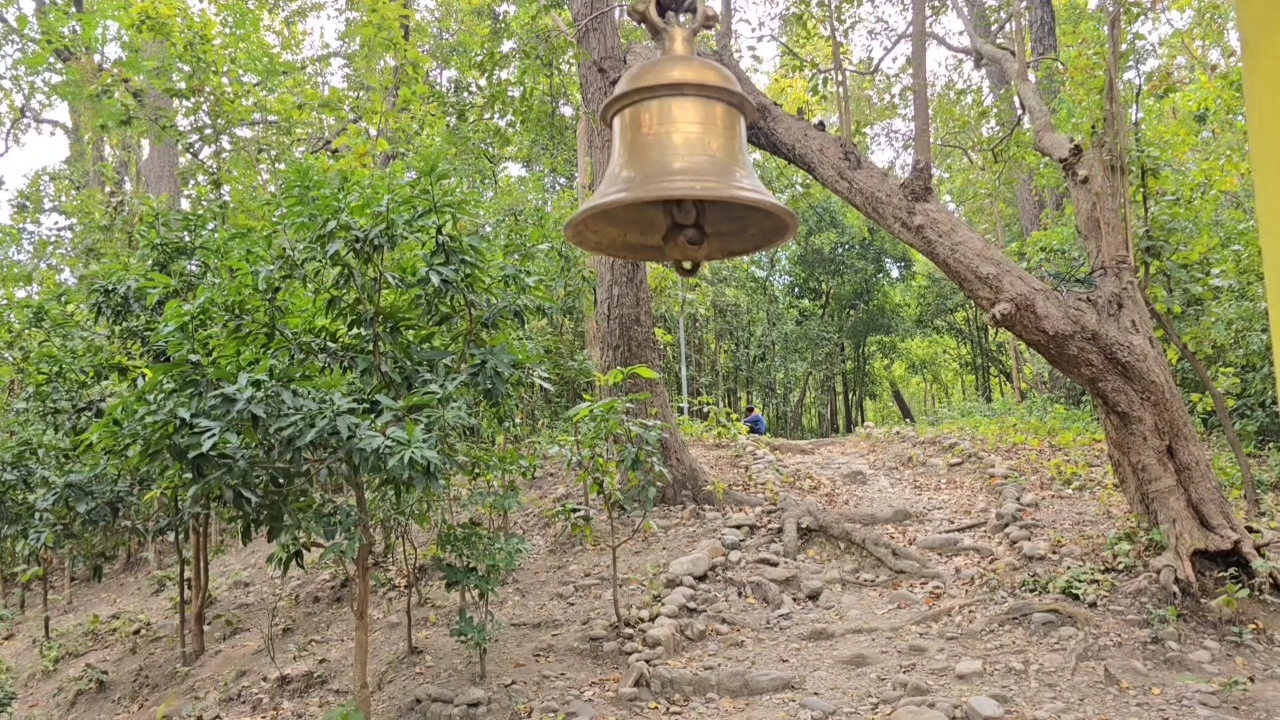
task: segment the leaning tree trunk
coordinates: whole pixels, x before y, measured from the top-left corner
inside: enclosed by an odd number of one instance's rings
[[[596,270],[596,297],[594,316],[593,358],[601,370],[643,364],[655,370],[661,370],[661,353],[656,336],[651,297],[644,263],[598,257],[592,260]],[[586,136],[592,172],[591,188],[596,188],[608,164],[611,146],[611,131],[596,119],[601,107],[625,68],[617,21],[611,9],[616,5],[605,0],[571,0],[570,8],[584,55],[578,67],[583,106],[591,113],[591,127]],[[661,493],[662,501],[670,503],[704,496],[709,483],[705,471],[692,455],[678,431],[665,383],[661,379],[653,381],[634,381],[637,389],[650,393],[648,404],[666,428],[662,443],[663,455],[671,480]]]
[[[908,196],[900,180],[867,159],[854,144],[818,130],[774,104],[741,69],[724,34],[715,54],[738,79],[758,113],[748,132],[750,143],[798,167],[881,227],[928,258],[986,313],[986,322],[1009,330],[1089,392],[1099,408],[1116,477],[1135,511],[1161,529],[1170,547],[1155,563],[1168,587],[1175,576],[1194,585],[1193,556],[1229,552],[1249,564],[1259,559],[1257,550],[1225,499],[1153,331],[1133,269],[1128,225],[1123,144],[1115,144],[1121,125],[1114,82],[1108,84],[1106,133],[1090,147],[1057,131],[1042,95],[1015,54],[978,35],[956,0],[951,5],[962,14],[970,44],[962,47],[945,40],[949,48],[1002,68],[1027,111],[1036,150],[1056,164],[1066,179],[1077,225],[1098,282],[1098,290],[1087,294],[1059,293],[1032,276],[937,200]],[[1114,78],[1117,52],[1113,40],[1110,76]],[[1117,36],[1118,14],[1112,14],[1111,37]],[[1280,585],[1280,572],[1272,572],[1271,579]]]

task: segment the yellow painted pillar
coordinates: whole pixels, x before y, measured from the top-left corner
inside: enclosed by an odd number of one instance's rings
[[[1244,91],[1257,218],[1265,281],[1274,362],[1277,372],[1277,389],[1280,393],[1280,0],[1236,0],[1237,18],[1243,54]]]

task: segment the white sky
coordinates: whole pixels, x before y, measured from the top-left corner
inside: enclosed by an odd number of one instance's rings
[[[41,126],[17,140],[16,146],[0,159],[0,222],[7,222],[11,214],[10,202],[14,191],[25,185],[33,173],[64,161],[68,152],[68,141],[62,133],[51,128]],[[779,0],[742,0],[737,5],[734,24],[736,36],[745,44],[750,42],[756,46],[755,54],[759,56],[761,63],[753,67],[749,65],[750,61],[744,58],[747,69],[758,77],[776,65],[778,54],[778,45],[766,37],[760,37],[766,30],[758,26],[757,20],[773,26],[772,18],[776,17]],[[332,39],[336,18],[332,17],[323,20],[314,30]],[[945,52],[934,51],[930,57],[930,65],[941,64]],[[66,121],[66,108],[47,114],[56,119]],[[904,53],[910,45],[904,42],[896,52]],[[903,11],[895,6],[890,12],[898,14]],[[882,162],[889,158],[878,158],[874,152],[871,157]],[[853,61],[862,56],[854,51]],[[850,39],[856,45],[857,39]]]

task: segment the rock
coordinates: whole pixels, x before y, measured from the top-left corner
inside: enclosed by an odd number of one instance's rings
[[[1020,504],[1012,502],[1007,502],[996,512],[995,517],[1007,525],[1011,525],[1021,520],[1023,508]]]
[[[665,606],[670,606],[682,608],[693,599],[696,593],[694,589],[681,586],[673,589],[662,599],[661,604]]]
[[[785,584],[795,579],[798,575],[798,570],[791,567],[766,567],[760,568],[760,575],[771,582],[778,584]]]
[[[1204,639],[1201,644],[1202,648],[1203,648],[1212,652],[1218,652],[1221,648],[1221,644],[1213,640],[1209,639]]]
[[[952,549],[959,545],[961,541],[961,537],[953,534],[943,534],[939,535],[932,535],[921,538],[916,542],[916,546],[921,549],[934,551]]]
[[[1024,493],[1021,497],[1019,501],[1024,507],[1031,508],[1036,508],[1040,503],[1038,496],[1033,493]]]
[[[932,655],[936,652],[936,648],[932,644],[922,641],[917,640],[908,642],[906,646],[906,651],[911,654],[916,655]]]
[[[906,698],[919,697],[926,697],[931,694],[931,689],[927,683],[918,679],[910,679],[905,688],[904,694]]]
[[[432,686],[434,687],[421,688],[414,693],[416,700],[421,703],[438,702],[452,705],[456,697],[456,693],[446,688]]]
[[[881,662],[882,658],[875,654],[863,651],[855,651],[850,653],[842,655],[836,657],[836,661],[840,664],[845,666],[857,668],[863,668],[873,666]]]
[[[1069,710],[1068,706],[1060,703],[1052,703],[1044,706],[1035,712],[1033,716],[1034,720],[1057,720],[1065,715]]]
[[[724,557],[727,553],[726,547],[719,541],[707,539],[699,543],[696,550],[706,555],[713,560],[717,558]]]
[[[557,703],[551,701],[547,701],[538,704],[534,707],[533,712],[536,717],[543,717],[549,715],[553,716],[559,714],[560,708]]]
[[[556,590],[556,596],[563,600],[566,600],[572,597],[576,594],[576,589],[572,586],[565,586]]]
[[[616,695],[618,699],[624,702],[634,702],[641,699],[641,690],[638,688],[623,688],[618,690]]]
[[[1038,559],[1046,557],[1050,550],[1048,543],[1042,542],[1026,542],[1022,545],[1021,552],[1024,557],[1028,559]]]
[[[844,482],[852,484],[860,484],[867,481],[869,473],[869,468],[864,465],[852,465],[845,470],[841,477]]]
[[[915,606],[921,603],[921,599],[909,591],[903,590],[899,590],[890,594],[886,599],[892,605],[905,604]]]
[[[988,696],[977,696],[969,699],[965,705],[965,717],[969,720],[997,720],[1004,717],[1004,711],[1000,703]]]
[[[1004,479],[1011,477],[1015,475],[1014,471],[1006,467],[1001,467],[997,466],[991,468],[986,471],[987,476],[991,478]]]
[[[757,527],[757,522],[753,516],[739,513],[732,516],[724,522],[724,527],[737,530],[743,528],[753,529]]]
[[[701,552],[697,552],[672,561],[668,569],[669,573],[677,577],[689,576],[695,578],[702,578],[710,571],[711,557]]]
[[[801,591],[804,596],[809,599],[814,599],[818,598],[823,594],[825,587],[823,582],[816,580],[809,580],[801,582]]]
[[[1031,539],[1032,535],[1029,531],[1019,528],[1008,531],[1007,537],[1009,541],[1015,544],[1027,541]]]
[[[1221,700],[1214,695],[1201,693],[1195,696],[1194,699],[1196,703],[1204,707],[1213,708],[1219,708],[1221,705]]]
[[[833,715],[838,711],[838,707],[817,697],[806,697],[800,701],[800,706],[814,713],[817,713],[821,716]]]
[[[1078,635],[1078,631],[1075,627],[1062,627],[1057,629],[1055,635],[1061,640],[1070,640]]]
[[[636,662],[630,666],[622,676],[619,683],[619,689],[632,688],[648,684],[649,672],[649,666],[644,662]]]
[[[1058,623],[1058,616],[1056,613],[1036,612],[1031,615],[1031,623],[1036,626],[1055,625]]]
[[[656,626],[646,632],[643,639],[646,646],[652,648],[664,648],[669,656],[674,656],[680,653],[682,644],[680,635],[676,627],[672,625]]]
[[[904,695],[900,690],[886,690],[880,694],[879,699],[880,704],[888,706],[896,705],[899,701],[903,699]]]
[[[602,649],[602,653],[608,656],[620,654],[621,648],[621,644],[616,641],[611,641],[603,644]]]
[[[956,664],[954,670],[954,674],[957,678],[966,680],[978,678],[985,674],[985,669],[981,660],[964,660]]]
[[[927,708],[915,706],[906,706],[896,710],[889,716],[889,720],[949,720],[947,716],[935,710]]]
[[[1195,663],[1204,664],[1212,662],[1213,656],[1211,652],[1207,650],[1198,650],[1188,654],[1188,659]]]
[[[773,693],[791,688],[793,684],[797,682],[797,677],[791,674],[777,671],[756,671],[747,676],[745,682],[745,689],[750,694],[757,695]]]
[[[477,706],[489,704],[489,697],[485,691],[477,687],[470,687],[455,697],[453,703],[456,706]]]
[[[1047,668],[1055,669],[1063,666],[1066,662],[1063,655],[1056,653],[1046,653],[1041,656],[1040,661],[1041,665]]]
[[[594,707],[583,701],[572,702],[567,710],[567,717],[571,720],[594,720],[596,713]]]

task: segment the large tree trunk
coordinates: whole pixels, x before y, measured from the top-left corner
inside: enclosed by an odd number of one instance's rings
[[[661,353],[656,336],[651,297],[644,263],[599,257],[593,260],[597,275],[593,358],[600,370],[642,364],[661,371]],[[591,113],[591,128],[587,136],[592,173],[592,189],[596,188],[608,164],[611,147],[611,131],[596,120],[600,108],[611,92],[625,65],[613,3],[603,0],[571,0],[570,7],[580,44],[585,54],[578,67],[583,106]],[[671,481],[662,491],[661,501],[671,503],[704,496],[709,482],[705,471],[692,455],[678,431],[665,383],[661,381],[636,381],[638,389],[650,393],[649,405],[667,428],[661,446]]]
[[[866,159],[855,145],[818,130],[775,105],[741,69],[726,42],[719,43],[717,56],[736,76],[755,106],[757,117],[749,129],[750,143],[798,167],[881,227],[927,257],[985,312],[988,323],[1008,329],[1088,391],[1100,410],[1115,473],[1134,510],[1163,530],[1170,551],[1156,562],[1159,569],[1194,583],[1191,558],[1198,553],[1232,552],[1248,563],[1259,558],[1252,540],[1239,524],[1221,491],[1155,336],[1134,274],[1128,229],[1122,146],[1108,150],[1107,143],[1118,137],[1114,82],[1108,86],[1107,135],[1089,146],[1057,132],[1045,101],[1016,56],[979,36],[965,15],[969,46],[960,49],[985,63],[1001,66],[1028,112],[1036,150],[1059,166],[1067,181],[1079,232],[1100,286],[1091,294],[1060,294],[1032,276],[936,200],[909,197],[898,179]]]

